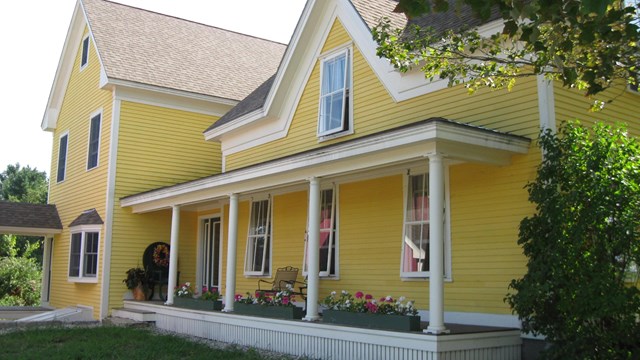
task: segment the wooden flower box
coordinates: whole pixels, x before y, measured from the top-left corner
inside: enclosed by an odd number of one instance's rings
[[[215,301],[209,300],[205,300],[194,298],[174,297],[174,301],[173,305],[177,307],[198,310],[217,311],[222,310],[223,306],[220,300]]]
[[[255,304],[245,304],[236,302],[234,305],[234,313],[242,315],[256,316],[273,318],[284,319],[301,319],[303,316],[303,309],[295,306],[266,306]]]
[[[322,313],[322,322],[327,323],[359,327],[383,330],[404,331],[420,331],[420,316],[393,315],[389,315],[365,313],[357,313],[344,311],[330,310],[324,310]]]

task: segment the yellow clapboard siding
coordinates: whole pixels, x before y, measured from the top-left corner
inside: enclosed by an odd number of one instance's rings
[[[474,125],[533,138],[537,136],[539,130],[537,92],[537,84],[535,78],[519,80],[513,91],[494,91],[482,90],[473,95],[468,95],[467,91],[461,86],[445,89],[397,103],[394,102],[356,46],[353,50],[353,112],[354,134],[326,141],[319,142],[316,136],[320,85],[320,62],[316,61],[293,116],[287,137],[226,156],[226,170],[235,169],[328,145],[368,135],[434,117],[442,117]],[[350,43],[351,39],[341,24],[336,20],[323,47],[323,53]]]
[[[115,191],[117,199],[136,193],[187,181],[219,173],[221,169],[220,144],[207,142],[203,139],[202,130],[218,119],[212,116],[157,106],[126,101],[121,101],[120,124]],[[109,298],[110,308],[120,306],[126,288],[120,283],[127,268],[142,264],[142,253],[149,244],[159,241],[170,243],[172,215],[171,209],[145,214],[131,214],[130,209],[123,209],[120,205],[120,201],[116,200],[114,210],[113,221],[111,289]],[[195,284],[198,235],[198,212],[180,211],[179,251],[178,268],[181,283],[188,281]]]
[[[52,264],[50,304],[55,307],[62,307],[70,305],[83,305],[93,307],[93,314],[97,319],[100,309],[100,281],[103,263],[105,230],[103,225],[100,233],[98,271],[98,278],[96,283],[85,284],[68,282],[69,245],[71,236],[68,225],[85,210],[95,208],[104,221],[106,214],[105,194],[106,190],[106,176],[108,169],[112,111],[111,91],[99,90],[100,68],[96,51],[91,41],[88,65],[81,71],[79,70],[81,47],[78,48],[54,133],[50,180],[49,203],[56,204],[63,226],[63,232],[54,237]],[[102,109],[98,166],[88,171],[86,169],[87,165],[90,119],[91,115]],[[65,178],[63,182],[57,183],[58,167],[59,137],[68,132],[67,156]]]

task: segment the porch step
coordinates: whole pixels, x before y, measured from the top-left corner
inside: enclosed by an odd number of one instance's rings
[[[139,322],[156,322],[156,313],[151,311],[134,309],[128,308],[113,308],[111,316],[114,319],[118,318],[123,319],[127,319]]]

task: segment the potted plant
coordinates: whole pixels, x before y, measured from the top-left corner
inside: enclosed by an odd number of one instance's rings
[[[149,287],[149,279],[146,271],[140,267],[135,267],[127,270],[126,273],[126,277],[123,281],[129,290],[131,290],[135,300],[146,300],[147,294]]]
[[[238,294],[235,296],[234,313],[245,315],[258,316],[285,319],[301,319],[303,315],[303,309],[294,305],[294,297],[291,285],[287,285],[287,289],[271,294],[269,292],[257,291],[254,298],[248,291],[245,298]]]
[[[394,300],[391,296],[384,297],[376,301],[373,296],[359,291],[352,295],[348,292],[343,290],[338,297],[334,290],[322,303],[325,307],[322,313],[323,317],[323,322],[337,324],[378,329],[385,330],[410,331],[420,331],[420,316],[418,316],[412,301],[408,301],[403,297]]]

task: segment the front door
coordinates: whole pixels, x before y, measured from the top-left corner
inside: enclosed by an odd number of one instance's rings
[[[208,288],[215,287],[220,291],[219,287],[220,283],[220,231],[221,227],[220,218],[208,218],[203,220],[202,227],[203,238],[201,251],[202,257],[201,261],[202,267],[202,285]]]

